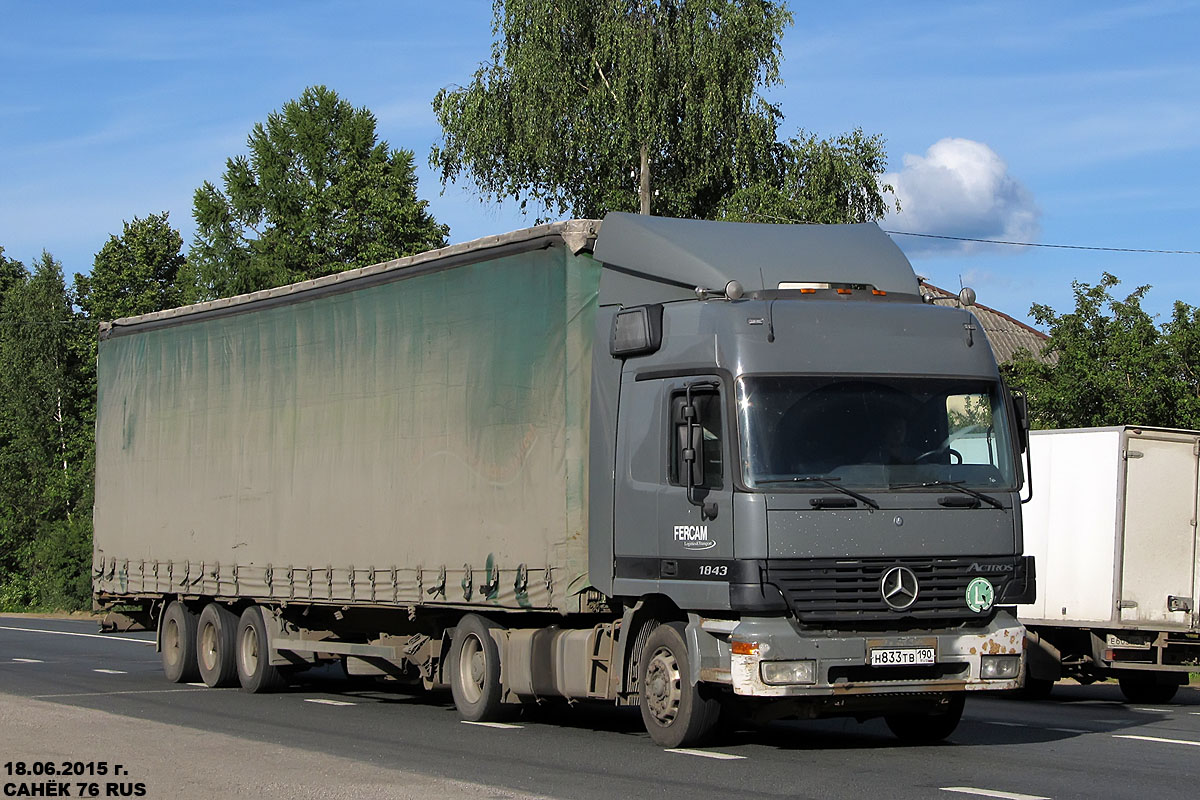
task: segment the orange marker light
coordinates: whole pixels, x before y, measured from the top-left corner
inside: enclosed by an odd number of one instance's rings
[[[731,644],[732,653],[738,655],[758,655],[759,644],[749,642],[733,641]]]
[[[839,295],[847,295],[852,294],[852,290],[850,289],[840,288],[836,290]]]
[[[816,289],[810,288],[803,288],[799,290],[801,294],[812,294],[816,292]]]
[[[872,293],[875,296],[886,296],[888,292],[884,291],[881,291],[873,288]]]

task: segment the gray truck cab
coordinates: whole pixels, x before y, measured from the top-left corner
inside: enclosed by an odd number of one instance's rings
[[[870,712],[872,694],[919,692],[939,712],[955,705],[936,691],[1019,686],[1023,640],[1019,624],[999,608],[1021,602],[1033,591],[1032,561],[1023,557],[1020,518],[1022,423],[987,342],[969,310],[923,303],[917,279],[900,250],[874,224],[837,226],[726,225],[612,214],[605,219],[594,254],[603,264],[600,324],[609,326],[609,352],[596,354],[593,433],[611,438],[612,446],[592,450],[608,464],[592,470],[593,531],[610,526],[613,538],[592,538],[591,578],[600,591],[635,604],[652,598],[687,613],[698,677],[731,684],[735,694],[811,698],[799,714]]]

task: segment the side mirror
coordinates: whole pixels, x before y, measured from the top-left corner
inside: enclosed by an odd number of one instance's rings
[[[1018,428],[1018,434],[1021,452],[1027,452],[1029,444],[1030,424],[1027,399],[1023,392],[1017,391],[1010,391]]]
[[[699,423],[698,410],[692,396],[693,386],[689,386],[685,403],[680,410],[684,424],[679,426],[682,462],[686,475],[686,495],[689,503],[700,507],[702,519],[716,519],[718,508],[715,502],[707,502],[697,493],[705,483],[703,449],[703,428]]]

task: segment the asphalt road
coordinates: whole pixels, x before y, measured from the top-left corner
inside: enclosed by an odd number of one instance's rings
[[[47,779],[9,775],[17,762],[121,763],[124,771],[107,797],[134,792],[139,782],[145,797],[542,797],[591,799],[642,796],[694,800],[743,796],[890,800],[904,798],[1129,798],[1157,800],[1200,797],[1200,689],[1184,688],[1170,705],[1136,706],[1123,703],[1116,685],[1059,684],[1050,700],[1038,702],[972,697],[958,731],[943,745],[902,747],[879,721],[785,722],[759,730],[726,733],[701,751],[674,752],[657,749],[644,732],[636,711],[599,706],[543,710],[500,727],[462,723],[446,695],[395,691],[319,673],[288,691],[268,696],[166,683],[149,633],[99,634],[91,621],[0,616],[0,785],[20,788]],[[70,780],[96,783],[106,797],[108,777]]]

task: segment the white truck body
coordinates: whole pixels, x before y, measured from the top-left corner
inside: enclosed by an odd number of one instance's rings
[[[1030,663],[1031,676],[1052,679],[1064,674],[1080,678],[1131,677],[1130,671],[1157,672],[1160,684],[1172,672],[1185,678],[1189,668],[1196,671],[1200,648],[1200,541],[1196,532],[1200,508],[1200,432],[1132,426],[1038,431],[1031,433],[1033,496],[1024,511],[1025,551],[1035,557],[1039,572],[1036,602],[1018,607],[1019,617],[1059,664],[1059,674],[1038,674],[1038,664]]]

